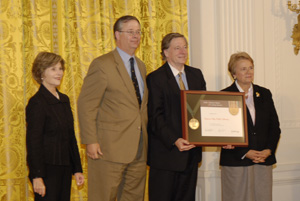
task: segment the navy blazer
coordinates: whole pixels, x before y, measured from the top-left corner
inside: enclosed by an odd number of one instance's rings
[[[149,92],[148,107],[148,147],[149,145],[148,154],[148,164],[151,167],[173,171],[184,171],[188,163],[192,158],[198,161],[201,161],[202,155],[202,150],[200,146],[189,151],[180,152],[174,144],[177,139],[182,137],[181,105],[180,89],[172,72],[167,62],[162,66],[147,76],[147,84]],[[192,68],[194,67],[185,66],[185,71],[189,90],[206,90],[206,84],[204,78],[200,69]]]
[[[255,150],[261,151],[265,149],[271,149],[271,154],[264,163],[258,163],[264,165],[272,165],[276,163],[275,153],[278,143],[280,137],[281,129],[280,131],[278,116],[274,104],[270,90],[257,85],[253,85],[253,94],[255,110],[255,124],[254,126],[248,109],[247,107],[247,118],[248,134],[249,146],[245,148],[237,147],[231,150],[227,149],[222,149],[220,159],[220,165],[225,166],[249,166],[254,164],[251,159],[246,158],[242,159],[242,158],[250,149]],[[226,91],[239,92],[239,91],[235,83],[226,88],[221,91]]]
[[[73,173],[82,172],[81,162],[74,130],[73,117],[68,96],[57,91],[59,95],[60,99],[58,99],[54,96],[41,84],[41,85],[37,93],[32,97],[30,99],[26,108],[26,112],[27,132],[26,136],[27,154],[27,161],[29,168],[29,178],[44,177],[46,172],[45,168],[47,164],[56,165],[71,165]]]

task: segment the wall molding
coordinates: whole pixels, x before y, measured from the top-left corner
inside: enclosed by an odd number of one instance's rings
[[[273,170],[273,185],[276,186],[281,185],[279,186],[288,185],[300,184],[300,163],[291,163],[289,164],[278,164]]]
[[[280,127],[283,128],[300,128],[300,120],[284,120],[280,122]]]

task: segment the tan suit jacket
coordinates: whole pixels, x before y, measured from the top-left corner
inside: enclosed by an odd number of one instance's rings
[[[141,160],[146,160],[147,146],[147,108],[148,92],[146,84],[146,69],[144,64],[140,59],[136,58],[137,63],[143,79],[144,85],[144,93],[140,109],[133,84],[131,79],[117,50],[115,50],[97,58],[91,64],[83,84],[78,100],[78,115],[80,128],[81,142],[85,144],[99,143],[103,155],[101,158],[108,161],[122,163],[130,163],[135,159],[142,130],[143,140],[143,151]]]

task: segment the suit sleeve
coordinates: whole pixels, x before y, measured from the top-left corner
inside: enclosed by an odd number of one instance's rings
[[[204,90],[205,92],[206,88],[206,82],[203,75],[202,71],[199,69],[197,69],[197,71],[199,74],[196,79],[200,82],[200,87],[196,90]]]
[[[85,78],[78,100],[78,115],[80,128],[81,142],[84,144],[88,144],[97,143],[97,124],[96,124],[98,109],[107,86],[107,78],[105,72],[101,69],[101,65],[99,61],[94,60],[91,64],[89,68],[88,72]]]
[[[245,158],[245,156],[250,149],[251,148],[247,148],[237,147],[234,149],[236,150],[235,154],[236,152],[235,156],[236,154],[236,159],[239,160],[244,160]]]
[[[43,106],[38,101],[31,99],[30,100],[26,108],[26,117],[27,125],[26,136],[27,156],[27,160],[29,168],[30,173],[30,177],[34,178],[39,177],[44,177],[45,175],[45,169],[43,145],[44,145],[43,139],[44,139],[43,133],[45,122],[45,111],[43,110]]]
[[[71,134],[71,149],[72,165],[72,170],[73,174],[78,173],[76,172],[81,172],[81,173],[83,172],[82,169],[80,157],[78,148],[77,141],[75,136],[74,129],[73,132]]]
[[[272,154],[276,154],[275,153],[278,143],[280,136],[281,131],[280,128],[278,116],[273,101],[271,92],[268,89],[267,91],[267,99],[269,103],[268,104],[270,108],[269,107],[270,114],[269,127],[270,127],[268,135],[268,143],[266,147],[266,149],[270,149],[272,152]]]
[[[70,152],[71,157],[72,169],[73,174],[77,173],[78,172],[83,172],[82,169],[80,156],[78,147],[77,140],[75,135],[74,126],[74,120],[70,103],[68,95],[67,97],[68,101],[67,108],[69,111],[70,117],[71,123],[70,121],[71,126],[70,133]]]
[[[149,92],[148,107],[148,112],[149,120],[148,124],[149,134],[155,135],[167,148],[171,149],[178,138],[175,134],[175,133],[172,129],[171,125],[168,125],[166,118],[168,118],[167,115],[166,108],[169,107],[166,102],[166,98],[163,89],[162,83],[160,83],[158,78],[155,78],[151,75],[147,77],[147,84]]]

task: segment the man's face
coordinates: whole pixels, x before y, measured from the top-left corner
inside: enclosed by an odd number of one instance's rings
[[[135,20],[131,20],[127,22],[122,24],[122,30],[115,33],[116,34],[116,38],[117,46],[124,51],[129,54],[132,55],[138,47],[140,43],[141,34],[140,33],[140,24]]]
[[[172,66],[177,67],[181,67],[186,63],[188,56],[188,49],[186,41],[183,37],[178,37],[180,38],[176,38],[172,39],[170,45],[168,49],[164,50],[164,53],[166,57],[167,62],[169,62]]]

